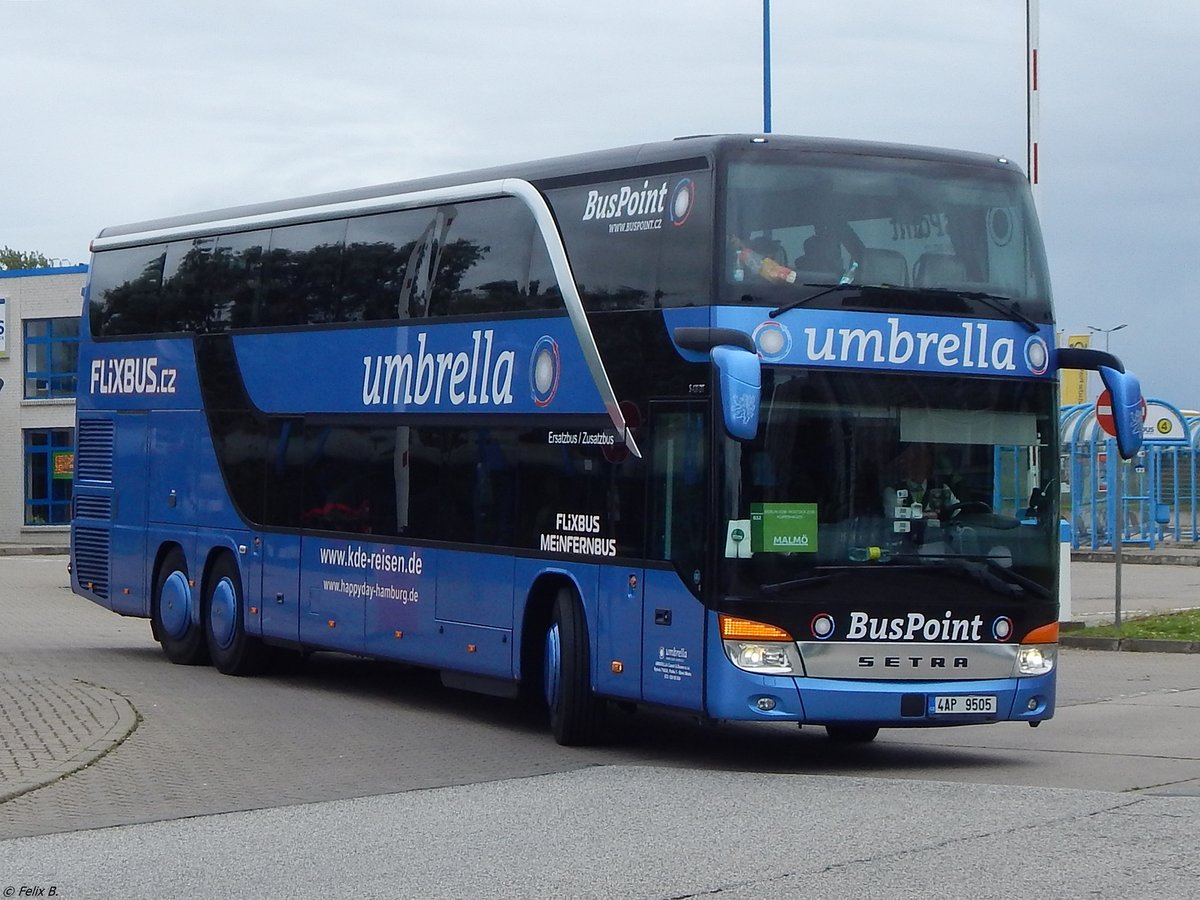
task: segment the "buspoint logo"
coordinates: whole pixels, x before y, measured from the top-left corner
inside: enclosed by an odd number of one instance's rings
[[[681,226],[686,222],[692,210],[695,199],[695,185],[691,178],[682,178],[676,185],[672,193],[669,204],[669,208],[672,224],[676,226]]]
[[[759,325],[752,334],[752,338],[763,359],[770,361],[777,361],[786,358],[792,347],[792,340],[790,332],[783,324],[773,321],[767,321]]]
[[[1037,335],[1032,335],[1027,340],[1024,349],[1024,356],[1026,364],[1033,375],[1042,375],[1047,371],[1049,363],[1049,349],[1045,340]]]
[[[549,405],[555,397],[561,377],[561,363],[558,345],[555,340],[548,335],[544,335],[535,343],[530,362],[530,381],[532,398],[537,406],[542,407]]]

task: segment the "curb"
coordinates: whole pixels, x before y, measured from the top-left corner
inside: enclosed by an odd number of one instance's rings
[[[1177,640],[1125,638],[1090,637],[1067,635],[1060,635],[1059,642],[1060,646],[1089,650],[1168,653],[1200,653],[1200,642]]]
[[[1153,565],[1200,566],[1200,555],[1185,554],[1172,552],[1137,552],[1123,551],[1122,556],[1122,564]],[[1115,554],[1111,551],[1094,551],[1072,550],[1071,555],[1071,562],[1115,563]]]
[[[0,546],[0,556],[58,555],[69,555],[69,547],[65,545],[60,546],[38,545],[21,545],[9,544]]]

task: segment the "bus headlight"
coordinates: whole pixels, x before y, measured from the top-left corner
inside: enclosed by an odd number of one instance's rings
[[[1020,646],[1018,650],[1015,675],[1020,676],[1034,676],[1047,674],[1054,669],[1056,658],[1057,644],[1030,644]]]
[[[777,626],[722,614],[719,617],[720,630],[725,652],[732,663],[740,669],[758,674],[801,674],[801,668],[798,652],[790,634]]]
[[[725,640],[724,645],[727,654],[732,663],[742,669],[762,674],[790,674],[793,670],[789,644],[765,643],[745,643]]]

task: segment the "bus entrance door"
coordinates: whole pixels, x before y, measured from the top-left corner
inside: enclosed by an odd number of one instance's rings
[[[696,595],[702,587],[708,498],[708,402],[650,403],[651,444],[649,474],[650,515],[647,558],[663,561],[665,565],[646,570],[643,618],[643,699],[686,709],[701,709],[703,702],[704,607]]]

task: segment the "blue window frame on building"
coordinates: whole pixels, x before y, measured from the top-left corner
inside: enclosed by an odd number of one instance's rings
[[[27,319],[24,324],[25,399],[72,398],[76,396],[79,340],[79,319],[65,318]]]
[[[28,526],[49,525],[66,525],[70,523],[74,465],[74,428],[69,428],[28,429],[24,433],[25,481],[24,524]]]

